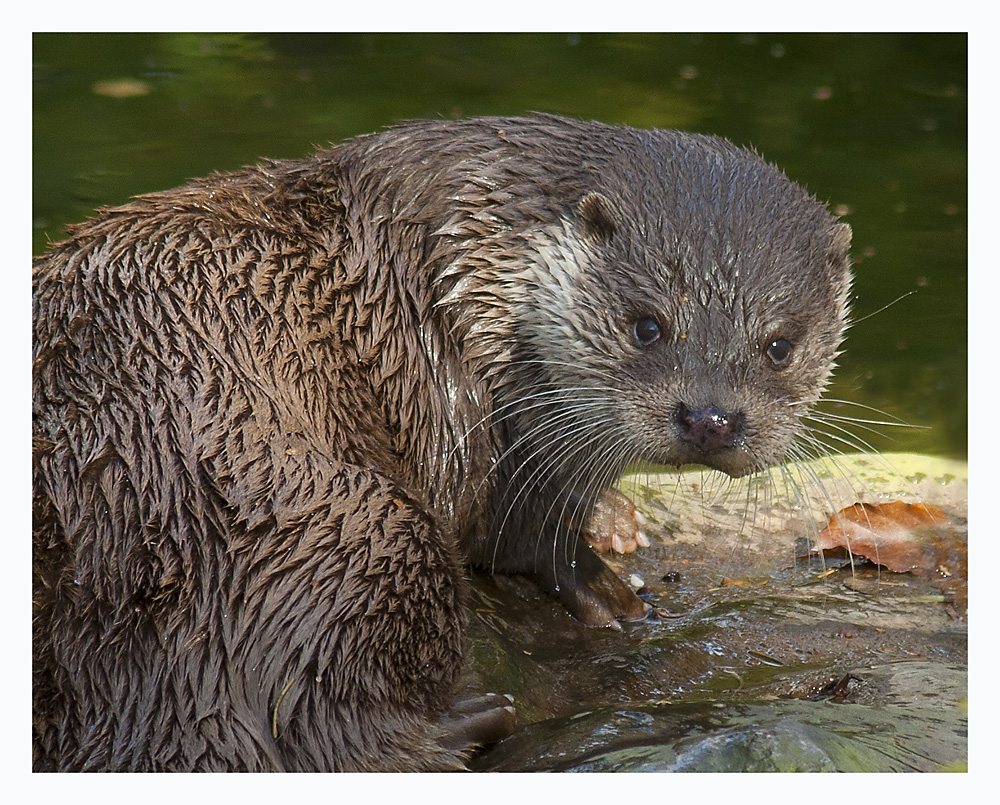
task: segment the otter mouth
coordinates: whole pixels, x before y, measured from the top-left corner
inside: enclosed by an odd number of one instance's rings
[[[739,478],[763,471],[766,467],[753,459],[749,454],[741,450],[733,450],[731,451],[721,451],[717,454],[700,454],[692,453],[678,460],[670,462],[669,466],[679,469],[691,467],[701,467],[722,472],[733,478]]]
[[[699,468],[719,471],[733,478],[739,478],[767,470],[770,464],[755,456],[743,446],[739,446],[708,451],[700,450],[690,445],[674,444],[667,452],[655,457],[647,457],[642,460],[663,468],[677,470]]]

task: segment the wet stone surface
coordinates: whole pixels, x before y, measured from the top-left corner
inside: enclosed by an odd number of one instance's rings
[[[868,561],[828,560],[807,553],[812,538],[835,510],[858,501],[918,500],[942,507],[960,544],[966,542],[967,472],[964,464],[913,456],[890,456],[879,459],[843,459],[835,472],[814,468],[787,491],[783,480],[736,482],[701,473],[627,478],[621,486],[645,516],[650,546],[624,556],[604,556],[622,578],[636,577],[653,611],[642,621],[622,623],[622,630],[584,628],[526,578],[476,574],[470,599],[470,648],[463,689],[511,693],[515,697],[519,728],[512,737],[479,753],[469,765],[479,771],[926,771],[961,766],[967,758],[967,614],[953,593],[959,578],[946,590],[924,573],[891,573]]]

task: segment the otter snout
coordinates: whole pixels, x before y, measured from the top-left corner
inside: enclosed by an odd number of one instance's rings
[[[741,412],[725,412],[712,404],[693,411],[682,403],[677,407],[676,418],[679,429],[679,437],[704,452],[708,452],[737,446],[744,434],[745,417]]]

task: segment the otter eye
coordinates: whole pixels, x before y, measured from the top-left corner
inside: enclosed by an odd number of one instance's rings
[[[776,368],[783,368],[790,363],[792,355],[792,346],[785,338],[779,338],[770,342],[766,349],[766,354]]]
[[[647,347],[659,339],[661,335],[660,327],[655,319],[649,317],[640,319],[634,324],[633,333],[636,344],[640,347]]]

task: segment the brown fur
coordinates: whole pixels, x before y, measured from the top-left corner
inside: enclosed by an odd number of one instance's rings
[[[832,367],[846,312],[848,232],[807,194],[757,157],[717,139],[541,117],[411,123],[298,160],[271,162],[137,199],[78,227],[34,267],[34,748],[36,769],[291,770],[433,769],[457,767],[471,745],[500,737],[513,726],[505,698],[451,706],[451,689],[462,659],[462,563],[533,575],[587,624],[641,616],[646,608],[566,524],[580,519],[629,462],[640,459],[669,464],[697,461],[740,475],[783,458]],[[768,344],[790,341],[793,357],[779,366]],[[636,322],[657,323],[658,337],[640,344]]]

